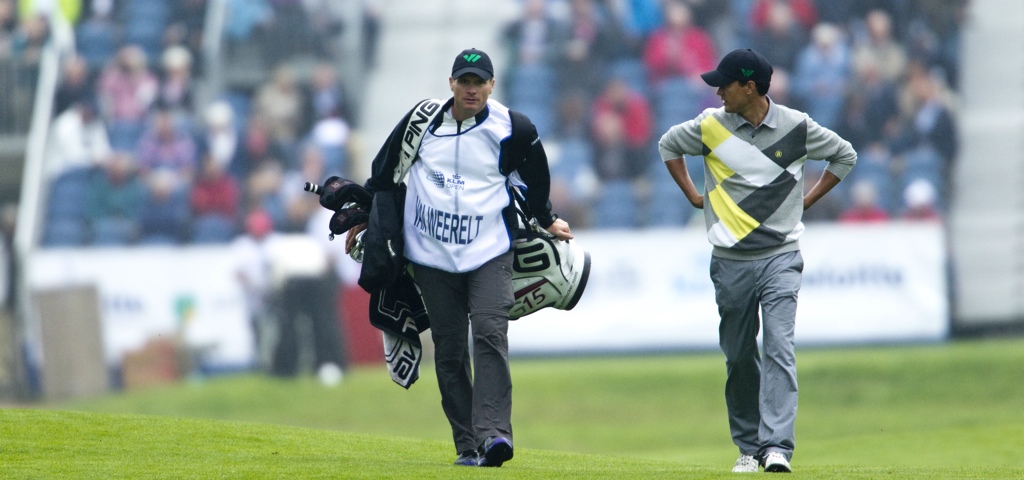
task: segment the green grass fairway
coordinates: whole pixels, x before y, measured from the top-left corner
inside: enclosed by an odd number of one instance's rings
[[[797,352],[801,396],[794,467],[805,478],[1024,478],[1024,339],[876,348],[811,349]],[[510,478],[577,477],[578,478],[714,477],[727,473],[737,453],[729,437],[722,392],[725,364],[720,354],[513,360],[516,457],[500,474]],[[160,457],[187,459],[174,449],[173,425],[188,425],[198,431],[265,431],[321,452],[331,465],[353,465],[356,474],[373,477],[382,470],[362,470],[397,462],[394,468],[413,468],[407,478],[449,477],[455,474],[446,466],[455,458],[431,366],[423,365],[422,378],[408,392],[391,383],[382,367],[348,371],[342,384],[332,389],[321,386],[310,376],[287,381],[255,375],[221,377],[169,387],[44,406],[53,409],[114,414],[155,414],[157,417],[116,417],[120,425],[158,422],[146,437],[155,449],[170,448]],[[253,444],[223,433],[183,437],[213,464],[199,467],[218,472],[237,462],[236,455],[261,465],[270,461],[256,454],[268,447],[253,437]],[[19,436],[36,434],[30,429],[8,432],[12,419],[0,424],[0,456],[21,443]],[[67,431],[102,432],[105,421],[59,412],[75,420]],[[357,456],[340,457],[336,445],[368,444]],[[294,479],[339,472],[310,470]],[[227,424],[197,422],[183,418],[233,421]],[[317,466],[321,453],[302,457]],[[274,429],[269,424],[306,428],[306,430]],[[100,462],[110,452],[86,456]],[[123,447],[144,457],[130,441]],[[39,452],[55,451],[59,442]]]
[[[174,418],[157,416],[9,409],[3,411],[0,444],[0,475],[6,479],[150,479],[204,479],[208,478],[277,479],[281,478],[414,479],[504,478],[509,479],[589,479],[644,480],[664,478],[736,478],[720,466],[694,465],[635,458],[568,453],[520,448],[515,458],[500,469],[454,467],[447,442],[327,431],[251,423]],[[815,465],[803,468],[791,477],[828,479],[919,478],[1014,478],[1024,471],[1010,468],[844,467]]]

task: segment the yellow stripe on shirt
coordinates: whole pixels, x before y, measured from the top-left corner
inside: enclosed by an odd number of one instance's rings
[[[719,220],[733,235],[737,240],[741,240],[761,224],[758,221],[742,210],[722,188],[715,188],[708,193],[712,209]]]
[[[717,157],[713,151],[733,135],[713,117],[715,116],[707,116],[701,123],[702,142],[712,152],[705,156],[705,160],[715,180],[715,184],[720,184],[723,180],[735,174],[736,173]]]
[[[712,208],[719,220],[733,235],[738,240],[742,239],[761,224],[741,209],[722,187],[709,190],[708,195]],[[716,185],[720,184],[727,178],[736,173],[714,154],[714,150],[733,136],[712,114],[701,121],[702,142],[712,151],[705,156],[705,160],[715,180]]]
[[[716,119],[714,115],[709,115],[701,121],[701,129],[702,141],[709,149],[713,150],[733,135]]]

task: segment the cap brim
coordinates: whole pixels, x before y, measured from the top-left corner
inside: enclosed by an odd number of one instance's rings
[[[472,73],[480,77],[485,80],[489,80],[492,78],[492,74],[483,69],[476,67],[465,67],[452,73],[452,78],[457,79],[464,75]]]
[[[706,84],[713,87],[722,87],[731,83],[735,80],[716,69],[702,74],[701,77]]]

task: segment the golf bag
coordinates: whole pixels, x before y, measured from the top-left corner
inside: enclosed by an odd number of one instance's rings
[[[555,238],[532,222],[516,230],[513,246],[514,251],[513,270],[513,287],[515,303],[510,312],[510,318],[514,320],[530,314],[547,307],[552,307],[559,310],[570,310],[575,307],[585,289],[590,273],[590,255],[576,241],[562,241]]]

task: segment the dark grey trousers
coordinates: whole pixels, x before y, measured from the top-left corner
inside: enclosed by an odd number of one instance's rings
[[[443,409],[451,425],[457,452],[475,449],[488,437],[499,436],[512,440],[511,418],[511,378],[509,366],[507,333],[510,310],[514,302],[512,287],[512,266],[513,252],[509,251],[491,260],[472,272],[452,273],[413,263],[414,274],[428,312],[435,351],[435,366]],[[471,366],[468,342],[470,325],[473,339],[473,360]]]
[[[726,357],[727,375],[725,394],[732,437],[741,453],[761,458],[774,450],[791,459],[795,443],[795,420],[797,411],[798,391],[794,345],[795,317],[803,267],[802,255],[797,250],[754,261],[739,261],[713,257],[711,263],[711,278],[714,284],[720,317],[720,345]],[[759,352],[756,338],[763,323],[763,357]]]

